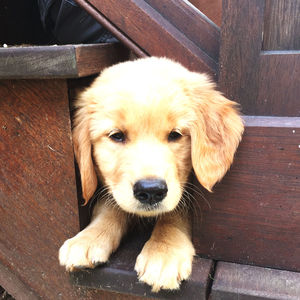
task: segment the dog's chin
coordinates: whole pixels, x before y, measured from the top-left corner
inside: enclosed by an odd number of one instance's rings
[[[143,204],[139,204],[132,206],[128,207],[121,204],[119,204],[120,208],[126,212],[130,214],[132,214],[143,217],[154,217],[167,212],[171,211],[173,209],[169,209],[164,206],[163,203],[159,203],[151,205]],[[117,201],[116,201],[117,203],[119,202]]]
[[[169,211],[163,204],[164,203],[158,203],[151,205],[143,204],[139,204],[135,210],[135,214],[140,216],[147,217],[151,217],[156,216]]]
[[[131,214],[143,217],[155,217],[162,214],[170,212],[175,209],[176,205],[175,207],[170,207],[164,203],[164,201],[150,205],[151,204],[142,204],[135,200],[130,201],[130,205],[125,205],[129,203],[124,204],[124,202],[120,201],[117,200],[119,199],[115,199],[119,207],[124,211],[130,214]]]

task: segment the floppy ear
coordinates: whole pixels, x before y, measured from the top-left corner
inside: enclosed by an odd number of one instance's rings
[[[206,75],[202,74],[193,73],[193,79],[189,82],[188,95],[192,104],[195,116],[192,122],[190,131],[191,137],[191,154],[193,167],[198,180],[207,190],[211,191],[214,185],[222,179],[232,163],[234,155],[240,141],[244,129],[243,122],[238,112],[236,103],[227,99],[219,92],[215,90],[215,85],[210,81]]]
[[[88,113],[84,105],[79,108],[75,115],[73,133],[73,140],[75,156],[80,170],[82,189],[82,194],[86,204],[93,195],[97,187],[97,178],[92,158],[92,147],[90,138],[89,127],[89,122]]]

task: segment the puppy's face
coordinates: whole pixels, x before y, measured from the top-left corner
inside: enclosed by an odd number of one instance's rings
[[[180,201],[185,183],[193,165],[199,181],[209,190],[224,174],[230,165],[243,128],[241,121],[233,107],[233,103],[222,97],[208,80],[206,76],[190,72],[178,64],[166,59],[149,58],[117,65],[106,70],[82,96],[78,102],[79,109],[75,121],[74,136],[75,152],[80,168],[85,199],[90,198],[96,187],[94,166],[100,178],[107,187],[118,205],[125,211],[144,216],[150,216],[173,210]],[[232,137],[227,140],[228,134]]]
[[[190,110],[184,105],[184,95],[178,87],[168,84],[168,90],[163,84],[157,83],[151,86],[143,82],[138,82],[131,87],[123,84],[115,86],[113,90],[108,92],[101,103],[96,103],[90,118],[90,133],[94,150],[94,158],[101,175],[102,179],[109,188],[118,205],[126,211],[142,215],[151,215],[172,210],[176,207],[181,197],[183,186],[191,169],[191,144],[189,130],[189,126],[191,118]]]

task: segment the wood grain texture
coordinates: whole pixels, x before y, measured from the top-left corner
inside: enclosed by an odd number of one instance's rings
[[[30,300],[36,300],[40,299],[38,295],[25,284],[18,277],[14,272],[9,270],[9,268],[4,266],[0,263],[0,281],[3,286],[5,286],[7,292],[7,290],[13,291],[14,299]],[[0,288],[0,291],[1,299],[6,300],[7,298],[2,296],[2,288]],[[8,298],[8,300],[14,300],[10,298],[9,298]]]
[[[256,127],[252,120],[252,126],[247,126],[243,140],[238,150],[233,166],[221,183],[215,186],[213,194],[203,192],[203,197],[196,195],[198,202],[202,209],[195,214],[194,223],[194,240],[198,254],[215,259],[278,268],[295,271],[300,271],[300,234],[299,230],[300,218],[300,178],[299,174],[300,164],[300,118],[294,118],[288,123],[284,117],[285,127],[280,127],[279,117],[276,122],[272,122],[272,127],[267,125]],[[274,126],[277,123],[279,127]]]
[[[220,64],[219,84],[223,92],[230,98],[238,102],[242,105],[243,113],[251,115],[255,114],[255,106],[253,103],[257,97],[259,76],[259,57],[261,50],[264,10],[264,1],[258,0],[246,0],[242,1],[236,0],[223,0],[223,21],[221,29]]]
[[[73,46],[30,46],[28,47],[14,47],[1,49],[0,54],[0,79],[34,78],[69,77],[73,77],[77,73],[76,66],[76,61]]]
[[[230,263],[220,262],[217,264],[210,300],[261,300],[267,299],[280,300],[294,300],[299,299],[300,291],[300,273],[263,268],[251,266]]]
[[[300,0],[265,0],[265,20],[264,25],[263,48],[265,50],[300,50],[300,20],[299,16],[300,10]]]
[[[4,48],[0,49],[0,79],[43,78],[73,78],[91,75],[99,72],[105,67],[123,60],[127,59],[129,54],[127,49],[118,44],[96,44],[94,45],[76,45],[54,46],[37,46]]]
[[[220,70],[219,83],[222,91],[230,98],[240,103],[244,114],[251,115],[287,116],[291,117],[295,116],[299,116],[299,91],[300,51],[262,51],[263,37],[268,35],[270,31],[286,30],[279,20],[288,18],[295,19],[295,12],[291,12],[292,8],[296,5],[294,1],[280,1],[280,3],[289,2],[288,9],[284,9],[285,5],[281,6],[277,9],[276,18],[272,21],[273,14],[269,14],[265,7],[265,1],[255,0],[247,0],[243,1],[233,0],[223,0],[223,22],[221,31],[220,66]],[[288,35],[293,39],[299,40],[299,27],[298,30],[290,30]],[[280,39],[275,36],[267,37],[273,41]],[[263,24],[273,23],[278,22],[277,27]]]
[[[0,88],[1,121],[0,152],[1,168],[0,193],[1,227],[0,260],[3,265],[18,277],[26,285],[38,295],[44,299],[59,297],[65,293],[65,286],[69,286],[63,271],[58,265],[57,254],[60,245],[67,237],[76,233],[78,226],[76,190],[74,178],[73,155],[71,143],[67,93],[67,87],[64,81],[55,80],[51,81],[1,81]],[[10,294],[14,295],[15,290],[9,290]]]
[[[196,70],[206,72],[216,78],[217,72],[217,64],[206,52],[201,49],[182,32],[180,28],[175,27],[168,19],[164,18],[162,14],[152,7],[145,1],[140,0],[112,1],[103,1],[93,0],[89,1],[81,0],[76,0],[76,2],[86,9],[100,22],[104,19],[103,25],[105,26],[105,22],[109,19],[112,24],[119,30],[119,34],[129,41],[133,46],[137,44],[138,55],[145,55],[166,56],[181,62],[187,67],[192,70]],[[131,50],[136,51],[135,46]]]
[[[222,17],[222,0],[189,0],[189,2],[190,2],[203,13],[210,19],[218,26],[221,27]]]
[[[114,35],[116,38],[132,51],[138,57],[145,57],[150,55],[143,49],[133,40],[129,37],[119,28],[109,19],[89,3],[88,1],[84,0],[74,0],[78,4],[85,10],[98,22]]]
[[[212,58],[217,62],[219,57],[219,41],[220,35],[219,28],[215,26],[207,19],[197,10],[195,9],[187,2],[175,0],[169,0],[167,4],[159,0],[146,0],[146,2],[154,8],[161,14],[171,23],[176,27],[208,55]]]
[[[255,114],[260,115],[286,116],[299,117],[300,115],[300,105],[299,101],[300,89],[300,51],[269,51],[261,53],[260,58],[259,82],[258,93],[256,101],[252,101],[255,108]]]
[[[76,59],[77,67],[77,77],[81,77],[88,76],[99,73],[105,68],[122,61],[129,60],[129,50],[120,43],[114,43],[116,44],[87,45],[75,46]]]

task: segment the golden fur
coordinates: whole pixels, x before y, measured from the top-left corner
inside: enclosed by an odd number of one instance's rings
[[[67,240],[61,248],[59,255],[60,263],[70,270],[81,267],[92,267],[108,260],[110,254],[115,251],[128,227],[129,221],[128,215],[151,216],[159,216],[151,237],[138,257],[135,268],[140,280],[152,286],[153,292],[162,289],[178,289],[181,281],[188,278],[191,272],[193,256],[195,252],[191,240],[189,219],[185,212],[176,209],[181,199],[185,183],[192,168],[201,184],[209,191],[224,175],[230,166],[243,131],[243,124],[233,102],[228,100],[215,90],[215,86],[206,75],[189,71],[179,64],[165,58],[152,57],[118,64],[103,71],[90,87],[80,95],[77,105],[73,135],[75,154],[80,169],[83,195],[86,202],[91,198],[97,188],[97,177],[108,189],[107,201],[103,200],[96,205],[90,225],[72,239]],[[133,191],[133,184],[143,178],[161,178],[165,180],[168,190],[166,197],[157,205],[146,209],[135,197]],[[121,132],[125,135],[125,141],[117,142],[110,137]],[[169,134],[174,131],[181,135],[173,140],[168,140]],[[110,204],[113,198],[117,206]]]

